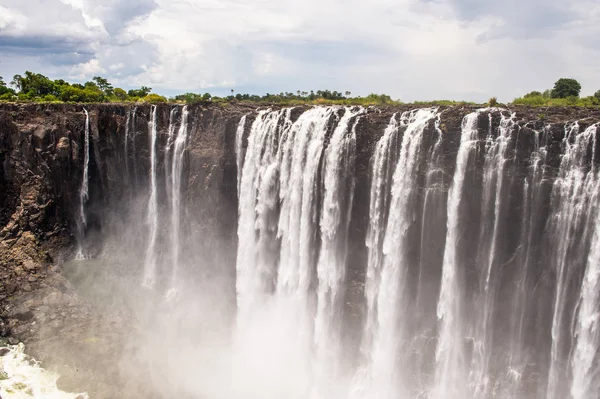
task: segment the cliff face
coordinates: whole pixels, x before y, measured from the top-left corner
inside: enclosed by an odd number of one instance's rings
[[[80,190],[82,182],[86,117],[83,105],[51,104],[0,104],[0,282],[0,302],[4,302],[17,291],[30,291],[39,288],[52,265],[73,255],[80,205]],[[237,170],[235,148],[236,131],[241,117],[246,114],[245,138],[257,113],[255,107],[231,105],[224,106],[189,106],[188,138],[185,146],[182,177],[183,229],[186,235],[197,238],[193,245],[203,246],[205,255],[234,270],[237,218]],[[150,152],[149,125],[152,109],[150,105],[112,105],[88,105],[90,133],[89,199],[86,203],[86,244],[90,256],[105,250],[107,233],[123,228],[123,208],[137,210],[139,218],[144,218],[150,181]],[[366,261],[365,235],[368,224],[369,167],[374,148],[393,114],[399,114],[414,107],[371,107],[362,115],[356,128],[357,140],[355,177],[356,187],[351,219],[349,268],[352,282],[361,281]],[[517,180],[526,174],[529,156],[535,145],[532,132],[545,130],[549,140],[548,168],[552,170],[558,168],[565,123],[578,120],[582,128],[600,120],[600,111],[572,108],[532,109],[519,107],[514,110],[520,128],[513,131],[516,158],[511,172]],[[169,127],[177,130],[179,122],[172,122],[172,105],[159,105],[157,109],[156,178],[161,183],[157,190],[158,204],[169,203],[168,177],[173,154],[168,151]],[[467,107],[450,107],[442,110],[439,127],[442,133],[443,188],[447,190],[454,170],[463,117],[474,109]],[[481,138],[486,138],[491,124],[497,128],[502,112],[496,111],[491,119],[482,113],[478,123]],[[432,256],[440,258],[443,247],[433,245]],[[426,133],[433,140],[437,134],[433,122]],[[298,107],[291,114],[295,120],[307,107]],[[519,203],[515,198],[513,218],[518,216]],[[431,237],[432,242],[443,242]],[[165,217],[160,223],[168,223]]]

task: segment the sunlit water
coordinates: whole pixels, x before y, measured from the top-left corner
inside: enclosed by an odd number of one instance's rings
[[[40,399],[88,399],[87,393],[70,393],[59,390],[56,385],[58,375],[42,368],[39,363],[29,356],[24,353],[24,344],[12,345],[4,347],[0,346],[0,350],[5,349],[9,349],[8,353],[0,357],[0,396],[4,399],[29,399],[33,398]]]

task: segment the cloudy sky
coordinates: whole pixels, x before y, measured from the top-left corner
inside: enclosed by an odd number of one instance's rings
[[[8,82],[14,74],[29,70],[55,78],[85,81],[96,75],[106,77],[116,86],[127,88],[146,85],[165,96],[187,91],[223,94],[230,91],[256,93],[325,89],[350,91],[354,94],[385,93],[404,101],[439,99],[486,100],[493,95],[506,102],[528,91],[549,89],[558,77],[574,77],[582,83],[584,96],[600,90],[600,1],[596,0],[8,0],[0,0],[0,74]]]

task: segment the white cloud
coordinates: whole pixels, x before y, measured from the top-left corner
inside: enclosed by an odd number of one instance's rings
[[[106,71],[100,64],[99,59],[92,59],[87,62],[78,64],[73,67],[71,71],[70,77],[75,78],[84,79],[93,76],[105,73]]]
[[[349,90],[356,94],[385,92],[406,101],[439,98],[484,100],[494,95],[505,101],[531,90],[549,88],[558,77],[571,76],[580,80],[587,94],[600,88],[600,44],[597,40],[600,30],[600,6],[596,0],[509,0],[502,2],[487,0],[303,0],[120,0],[33,0],[36,6],[24,8],[20,0],[2,0],[4,9],[0,10],[0,56],[9,51],[22,62],[13,60],[9,66],[21,65],[21,71],[41,62],[32,62],[37,57],[48,57],[54,70],[66,76],[75,72],[83,79],[103,72],[114,84],[127,87],[145,84],[168,94],[186,91],[250,91],[259,93],[318,89]],[[43,54],[35,56],[30,46]]]

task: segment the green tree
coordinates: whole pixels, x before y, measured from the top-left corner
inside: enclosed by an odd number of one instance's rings
[[[108,81],[108,80],[99,76],[94,76],[93,80],[100,89],[100,90],[104,92],[105,95],[111,97],[114,93],[114,89],[112,85]]]
[[[128,98],[127,92],[124,89],[120,88],[115,88],[113,93],[116,98],[120,101],[126,101]]]
[[[570,78],[561,78],[556,82],[552,91],[552,97],[555,98],[580,97],[579,96],[581,89],[581,85],[577,80]]]
[[[600,90],[599,90],[594,93],[594,97],[600,100]]]
[[[8,87],[4,81],[2,76],[0,76],[0,97],[1,95],[3,99],[10,99],[8,98],[15,94],[15,91],[11,88]]]
[[[27,97],[31,98],[40,97],[50,94],[56,94],[54,82],[48,78],[46,76],[28,71],[26,71],[24,75],[14,75],[13,80],[11,83],[23,94]]]
[[[139,89],[132,89],[128,91],[128,95],[131,97],[136,97],[141,98],[147,96],[152,90],[151,88],[144,86],[143,86]]]
[[[167,99],[163,96],[159,95],[155,93],[149,93],[141,99],[144,102],[153,103],[151,104],[162,103],[166,103]]]

